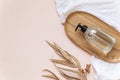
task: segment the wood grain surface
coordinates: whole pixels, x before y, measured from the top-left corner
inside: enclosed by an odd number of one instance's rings
[[[79,47],[91,55],[95,56],[96,57],[105,61],[114,63],[116,62],[120,62],[120,33],[117,31],[112,27],[106,23],[99,19],[93,15],[86,12],[79,11],[81,12],[77,12],[70,14],[72,15],[69,15],[64,25],[65,29],[65,31],[67,35],[73,43],[74,43]],[[90,27],[93,26],[97,27],[110,34],[114,37],[115,37],[116,41],[115,45],[114,46],[110,52],[106,55],[101,51],[87,42],[84,37],[84,33],[83,33],[80,31],[75,32],[75,29],[79,22],[80,23],[83,25],[86,25]]]

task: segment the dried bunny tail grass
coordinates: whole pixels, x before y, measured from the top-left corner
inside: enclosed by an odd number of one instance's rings
[[[90,70],[91,64],[87,64],[85,70],[87,73],[90,73]]]
[[[59,45],[53,42],[53,44],[48,42],[49,41],[45,41],[57,52],[58,56],[62,57],[64,60],[70,64],[76,65],[77,67],[81,68],[80,62],[73,56],[66,51],[62,49]]]
[[[52,79],[56,80],[60,80],[53,72],[47,69],[43,70],[50,73],[50,75],[43,75],[43,77],[51,78]]]
[[[60,47],[59,46],[59,45],[54,42],[53,43],[53,44],[47,41],[46,41],[49,45],[50,46],[57,52],[57,55],[66,60],[69,62],[71,61],[68,53],[67,55],[66,52]]]
[[[59,45],[54,42],[53,43],[53,44],[47,41],[46,41],[49,45],[50,46],[54,49],[57,55],[63,59],[61,60],[55,59],[51,59],[51,60],[61,75],[61,76],[67,80],[87,80],[87,74],[90,73],[90,66],[92,65],[86,65],[86,68],[84,69],[82,69],[80,64],[79,60],[68,52],[62,49]],[[45,70],[50,73],[51,73],[52,76],[47,75],[43,77],[46,77],[51,78],[55,80],[59,80],[59,78],[52,72],[48,70]],[[66,66],[64,67],[59,67],[58,64],[61,65]],[[70,69],[68,68],[64,68],[66,67],[70,67]],[[74,75],[69,75],[72,74]],[[75,75],[77,76],[74,76]]]

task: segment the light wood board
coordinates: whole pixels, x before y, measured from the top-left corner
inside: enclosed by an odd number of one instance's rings
[[[80,11],[81,12],[77,12],[70,14],[72,15],[69,15],[64,25],[65,29],[65,31],[67,35],[73,43],[74,43],[79,47],[91,55],[92,55],[98,58],[108,62],[114,62],[112,63],[119,62],[120,62],[120,33],[117,31],[112,27],[106,23],[89,13]],[[110,52],[106,55],[101,51],[95,47],[91,45],[86,41],[84,37],[84,33],[83,33],[80,31],[75,32],[75,29],[79,22],[80,23],[83,25],[86,25],[90,27],[93,26],[98,27],[106,32],[110,34],[114,37],[115,37],[116,41],[115,45],[114,46]]]

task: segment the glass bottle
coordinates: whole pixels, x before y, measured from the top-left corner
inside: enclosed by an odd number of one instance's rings
[[[111,35],[100,29],[96,27],[87,27],[86,25],[82,25],[79,23],[76,28],[75,30],[76,32],[78,28],[81,28],[81,31],[86,35],[84,35],[86,40],[89,42],[87,43],[89,43],[97,48],[101,50],[106,54],[109,52],[110,52],[110,51],[114,45],[115,43],[115,38],[111,36]]]

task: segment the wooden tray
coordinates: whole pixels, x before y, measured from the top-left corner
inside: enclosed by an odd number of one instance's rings
[[[113,28],[109,25],[96,17],[91,14],[88,14],[90,13],[79,11],[81,12],[77,12],[70,14],[72,15],[69,15],[64,25],[65,26],[65,30],[67,35],[71,40],[73,42],[79,47],[84,50],[88,53],[98,58],[108,62],[119,62],[120,60],[120,33]],[[94,26],[98,27],[103,30],[110,34],[114,37],[116,38],[116,42],[114,46],[110,52],[106,55],[101,51],[96,48],[88,43],[85,39],[84,37],[84,33],[83,33],[80,31],[75,32],[75,29],[79,22],[80,23],[83,25],[86,25],[90,27],[90,26]]]

